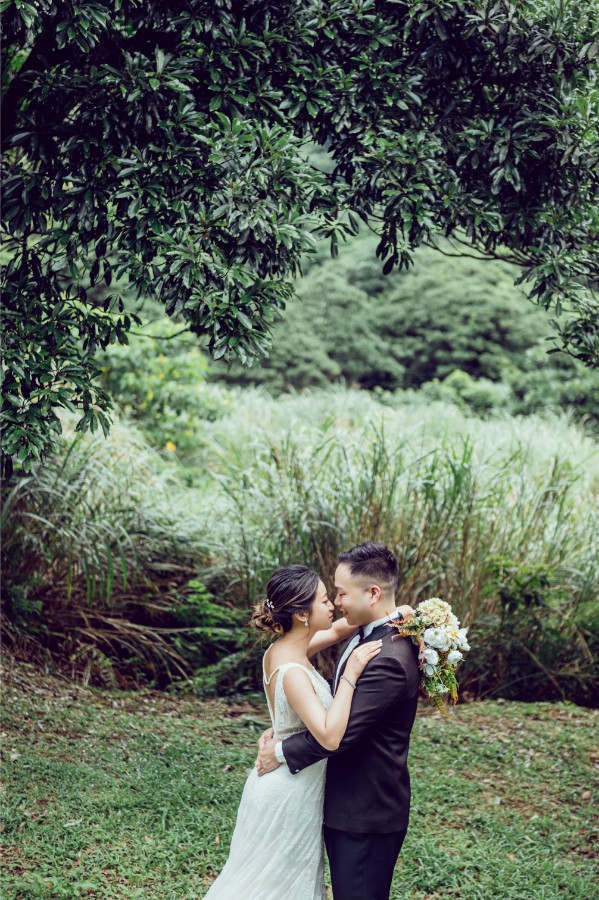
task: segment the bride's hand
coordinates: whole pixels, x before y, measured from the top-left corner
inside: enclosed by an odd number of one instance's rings
[[[407,605],[403,605],[397,608],[402,617],[405,619],[415,614],[415,610],[411,606]]]
[[[356,648],[350,656],[345,669],[345,674],[355,681],[359,678],[367,664],[372,659],[379,653],[382,646],[382,640],[377,640],[366,643]]]

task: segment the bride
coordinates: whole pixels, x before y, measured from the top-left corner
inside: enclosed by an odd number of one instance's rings
[[[351,655],[333,698],[328,683],[312,666],[309,659],[322,649],[353,635],[357,631],[343,620],[333,621],[333,605],[318,574],[304,566],[294,565],[277,570],[267,583],[267,599],[255,606],[252,622],[254,627],[278,637],[263,656],[264,686],[275,738],[279,740],[307,728],[322,746],[329,750],[337,749],[346,731],[355,684],[369,661],[379,653],[382,641],[373,641],[356,648]],[[326,760],[321,760],[293,776],[284,765],[264,779],[253,769],[245,784],[227,862],[205,897],[210,900],[319,900],[325,899],[322,827]]]

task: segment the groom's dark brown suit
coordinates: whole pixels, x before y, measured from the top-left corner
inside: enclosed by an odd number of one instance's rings
[[[294,774],[328,756],[324,812],[325,833],[335,900],[377,900],[388,897],[393,868],[408,825],[410,802],[410,783],[407,762],[410,734],[416,714],[420,677],[416,647],[409,638],[398,638],[394,629],[385,624],[376,627],[367,637],[366,642],[383,638],[382,650],[368,665],[358,680],[346,732],[338,751],[326,751],[307,730],[284,739],[282,749],[290,771]]]

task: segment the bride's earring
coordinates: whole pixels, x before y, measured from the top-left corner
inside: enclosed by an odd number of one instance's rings
[[[305,627],[309,627],[309,624],[307,620],[304,620],[304,623]]]

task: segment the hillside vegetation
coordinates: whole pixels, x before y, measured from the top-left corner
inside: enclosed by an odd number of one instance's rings
[[[549,317],[543,309],[530,303],[514,284],[518,270],[504,262],[455,256],[448,245],[443,252],[421,247],[412,268],[382,275],[382,262],[376,258],[376,236],[365,234],[350,240],[333,259],[323,247],[315,258],[308,258],[304,267],[305,277],[297,282],[297,298],[289,303],[283,320],[275,327],[273,347],[267,360],[248,369],[236,364],[227,368],[218,364],[212,368],[219,378],[234,384],[263,384],[274,392],[328,385],[333,380],[364,388],[397,392],[423,389],[426,399],[446,399],[481,414],[502,410],[524,414],[557,408],[572,409],[577,417],[590,415],[599,420],[599,374],[561,354],[547,354],[551,347]]]

